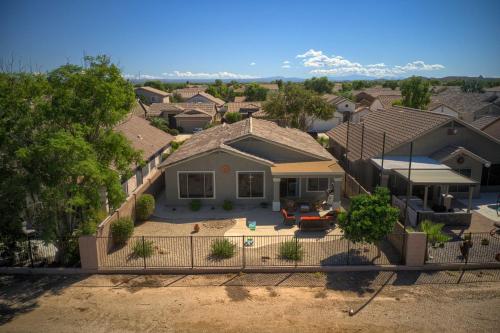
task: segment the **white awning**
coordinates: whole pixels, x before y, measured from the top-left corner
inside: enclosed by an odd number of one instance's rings
[[[413,156],[412,161],[412,170],[419,169],[451,169],[447,166],[434,159],[430,158],[426,156]],[[409,165],[409,156],[385,156],[383,164],[384,170],[403,169],[408,169]],[[379,169],[383,168],[382,167],[382,158],[371,158],[372,163]]]
[[[419,169],[415,170],[412,168],[410,176],[410,183],[417,185],[474,185],[478,184],[478,182],[459,174],[451,169],[445,170],[447,169]],[[393,170],[395,174],[407,180],[408,180],[408,171],[406,168],[401,170]]]

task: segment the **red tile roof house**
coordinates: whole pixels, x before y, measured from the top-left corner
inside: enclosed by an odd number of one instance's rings
[[[144,179],[158,171],[158,167],[163,160],[162,155],[169,150],[170,145],[174,138],[173,136],[151,125],[148,120],[131,114],[128,118],[114,128],[114,131],[118,132],[124,135],[135,149],[141,151],[143,160],[147,163],[142,167],[137,165],[131,165],[131,169],[135,172],[131,178],[123,181],[122,185],[127,196],[131,195],[137,187],[143,183]]]
[[[380,184],[387,184],[395,194],[404,193],[407,175],[410,142],[413,142],[413,161],[410,181],[415,178],[413,189],[415,195],[422,197],[430,190],[427,196],[428,200],[436,203],[442,193],[448,193],[456,197],[479,196],[481,191],[500,189],[500,141],[470,125],[451,116],[403,107],[392,107],[370,112],[361,123],[343,123],[327,133],[330,139],[330,151],[364,187],[370,190]],[[382,156],[384,151],[383,176],[381,180]],[[385,148],[382,142],[385,132]],[[417,182],[418,177],[421,181]]]
[[[135,91],[136,96],[141,96],[145,98],[148,104],[155,103],[169,103],[171,94],[167,92],[151,87],[147,86],[146,86],[142,86],[144,87],[138,87],[134,89]]]
[[[296,129],[281,127],[272,122],[251,117],[235,123],[219,125],[195,134],[161,164],[160,168],[165,171],[166,197],[166,205],[171,206],[187,205],[194,199],[198,199],[207,205],[220,205],[226,200],[230,200],[236,205],[250,206],[259,205],[263,202],[271,203],[274,211],[280,210],[282,198],[291,198],[296,200],[311,201],[326,200],[326,190],[333,185],[336,204],[340,205],[340,198],[344,172],[332,155],[309,135]]]

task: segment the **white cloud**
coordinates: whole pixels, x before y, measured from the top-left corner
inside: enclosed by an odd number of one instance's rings
[[[142,79],[151,80],[160,79],[163,77],[159,76],[144,74],[137,75],[135,74],[123,74],[122,76],[126,79]]]
[[[287,69],[291,67],[290,65],[286,64],[282,65],[281,68],[283,68]]]
[[[286,60],[282,62],[284,63],[282,64],[286,64],[284,65],[289,64],[290,64],[290,61]]]
[[[248,79],[257,78],[256,76],[234,73],[225,71],[209,73],[210,72],[199,72],[183,71],[185,72],[177,71],[173,71],[173,73],[163,73],[169,75],[167,76],[172,76],[182,78],[188,78],[219,79]]]
[[[252,62],[248,65],[253,66],[257,65],[256,64],[255,62]]]
[[[309,72],[313,74],[332,75],[337,75],[341,76],[346,75],[357,75],[377,77],[387,77],[405,74],[410,72],[439,70],[446,68],[442,65],[438,64],[425,64],[423,61],[419,60],[408,63],[403,66],[396,66],[390,67],[383,63],[379,63],[366,65],[351,61],[340,56],[327,56],[321,51],[311,49],[303,54],[296,55],[296,58],[301,58],[304,66],[307,67],[314,68]]]

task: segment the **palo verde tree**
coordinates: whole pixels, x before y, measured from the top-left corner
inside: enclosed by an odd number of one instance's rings
[[[420,109],[425,109],[430,102],[430,85],[428,81],[423,79],[420,77],[413,76],[410,78],[406,79],[401,82],[401,92],[402,96],[401,103],[403,106]]]
[[[15,165],[20,183],[27,189],[21,194],[31,205],[25,203],[13,208],[9,212],[18,220],[25,219],[26,212],[31,211],[34,218],[31,222],[47,241],[52,241],[59,247],[58,241],[74,234],[85,221],[94,219],[95,214],[102,209],[103,198],[107,198],[109,205],[115,208],[123,201],[125,196],[121,188],[121,178],[130,175],[129,165],[140,161],[140,154],[132,148],[124,136],[114,131],[113,127],[125,118],[134,102],[133,86],[123,79],[119,69],[105,56],[85,57],[85,67],[68,64],[60,67],[46,74],[4,73],[1,78],[3,88],[5,82],[16,82],[8,100],[13,104],[7,108],[8,119],[0,124],[2,133],[7,132],[17,141],[11,146],[2,142],[0,156],[9,149],[14,151],[8,165]],[[10,121],[14,127],[24,129],[18,133],[6,126]],[[35,91],[26,101],[22,91]]]
[[[306,89],[300,85],[292,83],[286,83],[282,90],[277,93],[272,95],[263,107],[268,117],[275,119],[280,119],[287,126],[296,128],[307,131],[315,119],[327,120],[331,118],[335,112],[335,108],[318,95]]]
[[[388,189],[381,187],[377,187],[372,195],[363,194],[352,198],[348,213],[341,213],[338,218],[338,222],[339,226],[343,232],[346,239],[355,243],[362,242],[376,244],[392,231],[399,216],[399,210],[390,205],[390,195]],[[380,248],[378,248],[378,256],[380,256]]]

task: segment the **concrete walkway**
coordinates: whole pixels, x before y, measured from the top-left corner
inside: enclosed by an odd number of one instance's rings
[[[500,211],[497,215],[497,193],[481,193],[481,197],[472,199],[472,210],[496,222],[500,222]],[[458,199],[462,204],[467,205],[467,199]]]

